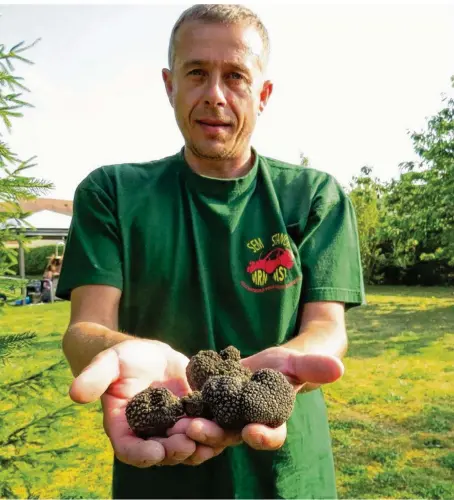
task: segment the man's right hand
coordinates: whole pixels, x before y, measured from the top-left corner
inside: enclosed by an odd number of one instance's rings
[[[122,462],[142,468],[158,465],[173,465],[181,463],[198,465],[220,453],[223,449],[200,444],[189,438],[183,431],[166,438],[152,438],[145,440],[137,437],[129,427],[125,414],[126,405],[131,398],[151,385],[165,387],[180,397],[191,391],[186,379],[186,366],[189,361],[187,357],[163,343],[149,340],[133,339],[119,343],[95,356],[91,362],[73,382],[70,391],[70,398],[77,403],[89,403],[101,398],[104,415],[104,429],[110,440],[116,456]]]

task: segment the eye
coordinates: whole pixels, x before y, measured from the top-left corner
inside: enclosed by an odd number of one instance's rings
[[[229,74],[229,76],[236,80],[239,80],[244,79],[243,75],[240,75],[242,74],[235,72],[233,72]]]
[[[202,69],[194,69],[189,72],[188,75],[193,76],[203,76],[203,72],[204,73]]]

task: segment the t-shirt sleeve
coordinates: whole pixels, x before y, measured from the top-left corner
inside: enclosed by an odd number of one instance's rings
[[[68,300],[74,288],[85,285],[109,285],[122,290],[123,284],[123,276],[121,252],[121,240],[116,213],[116,207],[113,194],[87,179],[78,186],[74,198],[72,219],[65,248],[62,268],[56,292],[57,297]]]
[[[302,242],[299,248],[299,252],[303,273],[303,298],[304,302],[325,301],[336,301],[345,303],[347,309],[360,305],[365,304],[365,295],[356,218],[354,208],[350,199],[337,182],[330,177],[324,188],[314,197],[309,216],[304,229]]]

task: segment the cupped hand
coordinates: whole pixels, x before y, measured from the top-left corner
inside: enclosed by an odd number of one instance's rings
[[[333,356],[318,354],[303,354],[296,350],[283,347],[272,347],[242,360],[242,363],[253,371],[263,368],[271,368],[284,374],[294,387],[296,392],[303,390],[309,383],[312,388],[320,385],[333,382],[342,376],[344,370],[342,362],[337,358]],[[214,422],[202,419],[184,419],[169,430],[169,435],[174,435],[184,431],[189,438],[199,443],[203,443],[213,450],[215,455],[221,452],[228,446],[234,446],[243,442],[257,450],[277,450],[284,444],[287,434],[286,423],[274,429],[260,424],[248,424],[239,432],[225,431]],[[191,456],[184,463],[190,464],[195,462]]]
[[[190,392],[185,373],[188,358],[166,344],[154,341],[137,339],[124,341],[100,353],[92,361],[73,382],[70,391],[70,398],[77,403],[88,403],[101,398],[104,416],[103,421],[105,431],[110,440],[116,456],[120,461],[141,468],[159,465],[174,465],[185,462],[195,464],[201,463],[222,451],[191,439],[184,431],[171,433],[168,437],[155,437],[145,440],[138,437],[131,430],[126,419],[125,411],[128,401],[139,392],[150,386],[167,388],[180,398]],[[192,419],[182,418],[176,425],[188,425]]]
[[[270,368],[279,371],[284,374],[289,381],[294,387],[297,392],[304,390],[305,386],[313,387],[334,382],[343,376],[344,370],[344,366],[341,360],[334,356],[326,354],[310,354],[302,353],[298,350],[284,347],[272,347],[258,353],[242,360],[243,365],[254,371],[263,368]]]
[[[340,359],[334,356],[322,354],[305,354],[293,349],[282,347],[272,347],[242,360],[243,364],[254,372],[263,368],[269,368],[279,371],[284,374],[297,392],[304,391],[306,387],[315,388],[321,385],[334,382],[344,374],[344,367]],[[274,450],[280,448],[284,444],[287,434],[286,423],[275,429],[259,424],[249,424],[242,429],[242,437],[244,442],[254,449],[263,450]]]

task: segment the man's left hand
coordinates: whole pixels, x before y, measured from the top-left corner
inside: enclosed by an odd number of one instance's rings
[[[271,368],[284,374],[298,393],[308,387],[312,389],[324,384],[335,382],[343,375],[344,367],[340,359],[334,356],[323,354],[305,354],[293,349],[282,347],[272,347],[242,360],[242,363],[253,371],[263,368]],[[250,424],[244,427],[241,432],[226,431],[215,423],[205,419],[197,418],[195,419],[183,419],[169,430],[169,435],[184,433],[191,439],[214,450],[213,456],[220,454],[226,447],[237,445],[244,442],[254,449],[259,450],[277,450],[284,444],[287,433],[286,423],[275,429],[259,424]],[[189,465],[198,465],[191,456],[185,463]]]

